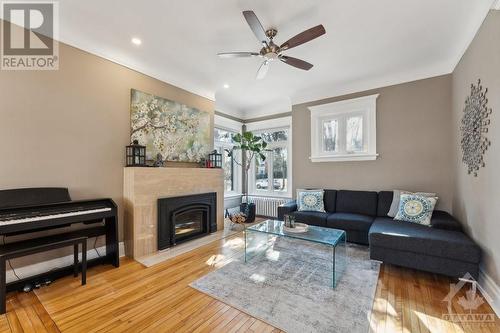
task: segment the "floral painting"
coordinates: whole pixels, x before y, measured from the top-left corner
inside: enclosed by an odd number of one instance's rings
[[[211,140],[210,135],[210,114],[180,103],[132,89],[131,94],[131,141],[136,140],[142,145],[146,145],[146,160],[155,160],[159,153],[166,161],[199,162],[209,154]]]

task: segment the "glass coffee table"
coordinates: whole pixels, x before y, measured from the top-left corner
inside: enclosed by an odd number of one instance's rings
[[[309,225],[308,230],[303,233],[298,233],[288,232],[284,230],[284,222],[277,220],[267,220],[245,229],[245,262],[250,259],[251,253],[261,250],[266,246],[249,247],[249,238],[251,234],[256,233],[272,235],[279,237],[283,237],[321,244],[332,247],[332,261],[333,265],[332,270],[332,286],[335,288],[339,279],[345,268],[347,251],[346,250],[346,235],[345,231],[336,229],[320,227]]]

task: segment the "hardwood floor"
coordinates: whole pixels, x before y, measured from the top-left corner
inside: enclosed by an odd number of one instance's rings
[[[280,332],[279,330],[189,287],[189,283],[241,255],[243,242],[240,234],[224,240],[217,241],[147,269],[136,261],[123,258],[119,269],[103,266],[90,269],[86,286],[81,286],[79,279],[68,277],[60,280],[33,293],[11,293],[8,298],[7,315],[0,315],[0,333],[5,332]],[[442,301],[448,292],[451,279],[388,265],[382,265],[371,321],[371,332],[456,332],[500,332],[498,317],[495,323],[481,326],[477,324],[468,326],[442,320],[442,314],[447,312],[447,305]],[[492,313],[491,307],[483,303],[476,312]],[[460,312],[461,308],[455,296],[454,311]]]
[[[485,302],[473,313],[489,314],[495,321],[491,323],[474,323],[464,324],[448,321],[443,318],[449,313],[447,307],[449,303],[442,301],[450,291],[450,283],[458,282],[446,277],[385,264],[381,266],[370,326],[370,332],[374,333],[387,332],[452,332],[456,333],[481,332],[500,332],[500,323],[490,306]],[[453,298],[452,313],[467,314],[458,303],[460,297],[466,297],[465,288],[462,288],[458,294]]]

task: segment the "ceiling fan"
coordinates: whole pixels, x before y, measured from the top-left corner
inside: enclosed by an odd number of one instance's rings
[[[326,33],[325,28],[321,24],[298,34],[279,46],[272,41],[278,32],[275,28],[264,30],[254,11],[242,11],[245,18],[252,31],[263,46],[259,52],[238,52],[218,53],[218,57],[225,58],[252,57],[262,57],[264,60],[257,72],[256,78],[260,79],[264,78],[269,68],[271,62],[278,59],[287,64],[303,70],[309,70],[314,66],[303,60],[284,55],[282,52],[310,41]]]

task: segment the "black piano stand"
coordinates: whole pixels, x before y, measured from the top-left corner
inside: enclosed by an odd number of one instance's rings
[[[81,279],[82,285],[86,285],[87,253],[87,237],[65,238],[64,234],[55,236],[18,242],[5,245],[0,250],[0,314],[6,314],[6,261],[12,259],[37,253],[74,245],[74,262],[73,266],[74,272],[74,277],[78,276],[78,262],[79,246],[81,243],[82,251],[82,264],[81,262],[82,274]]]

